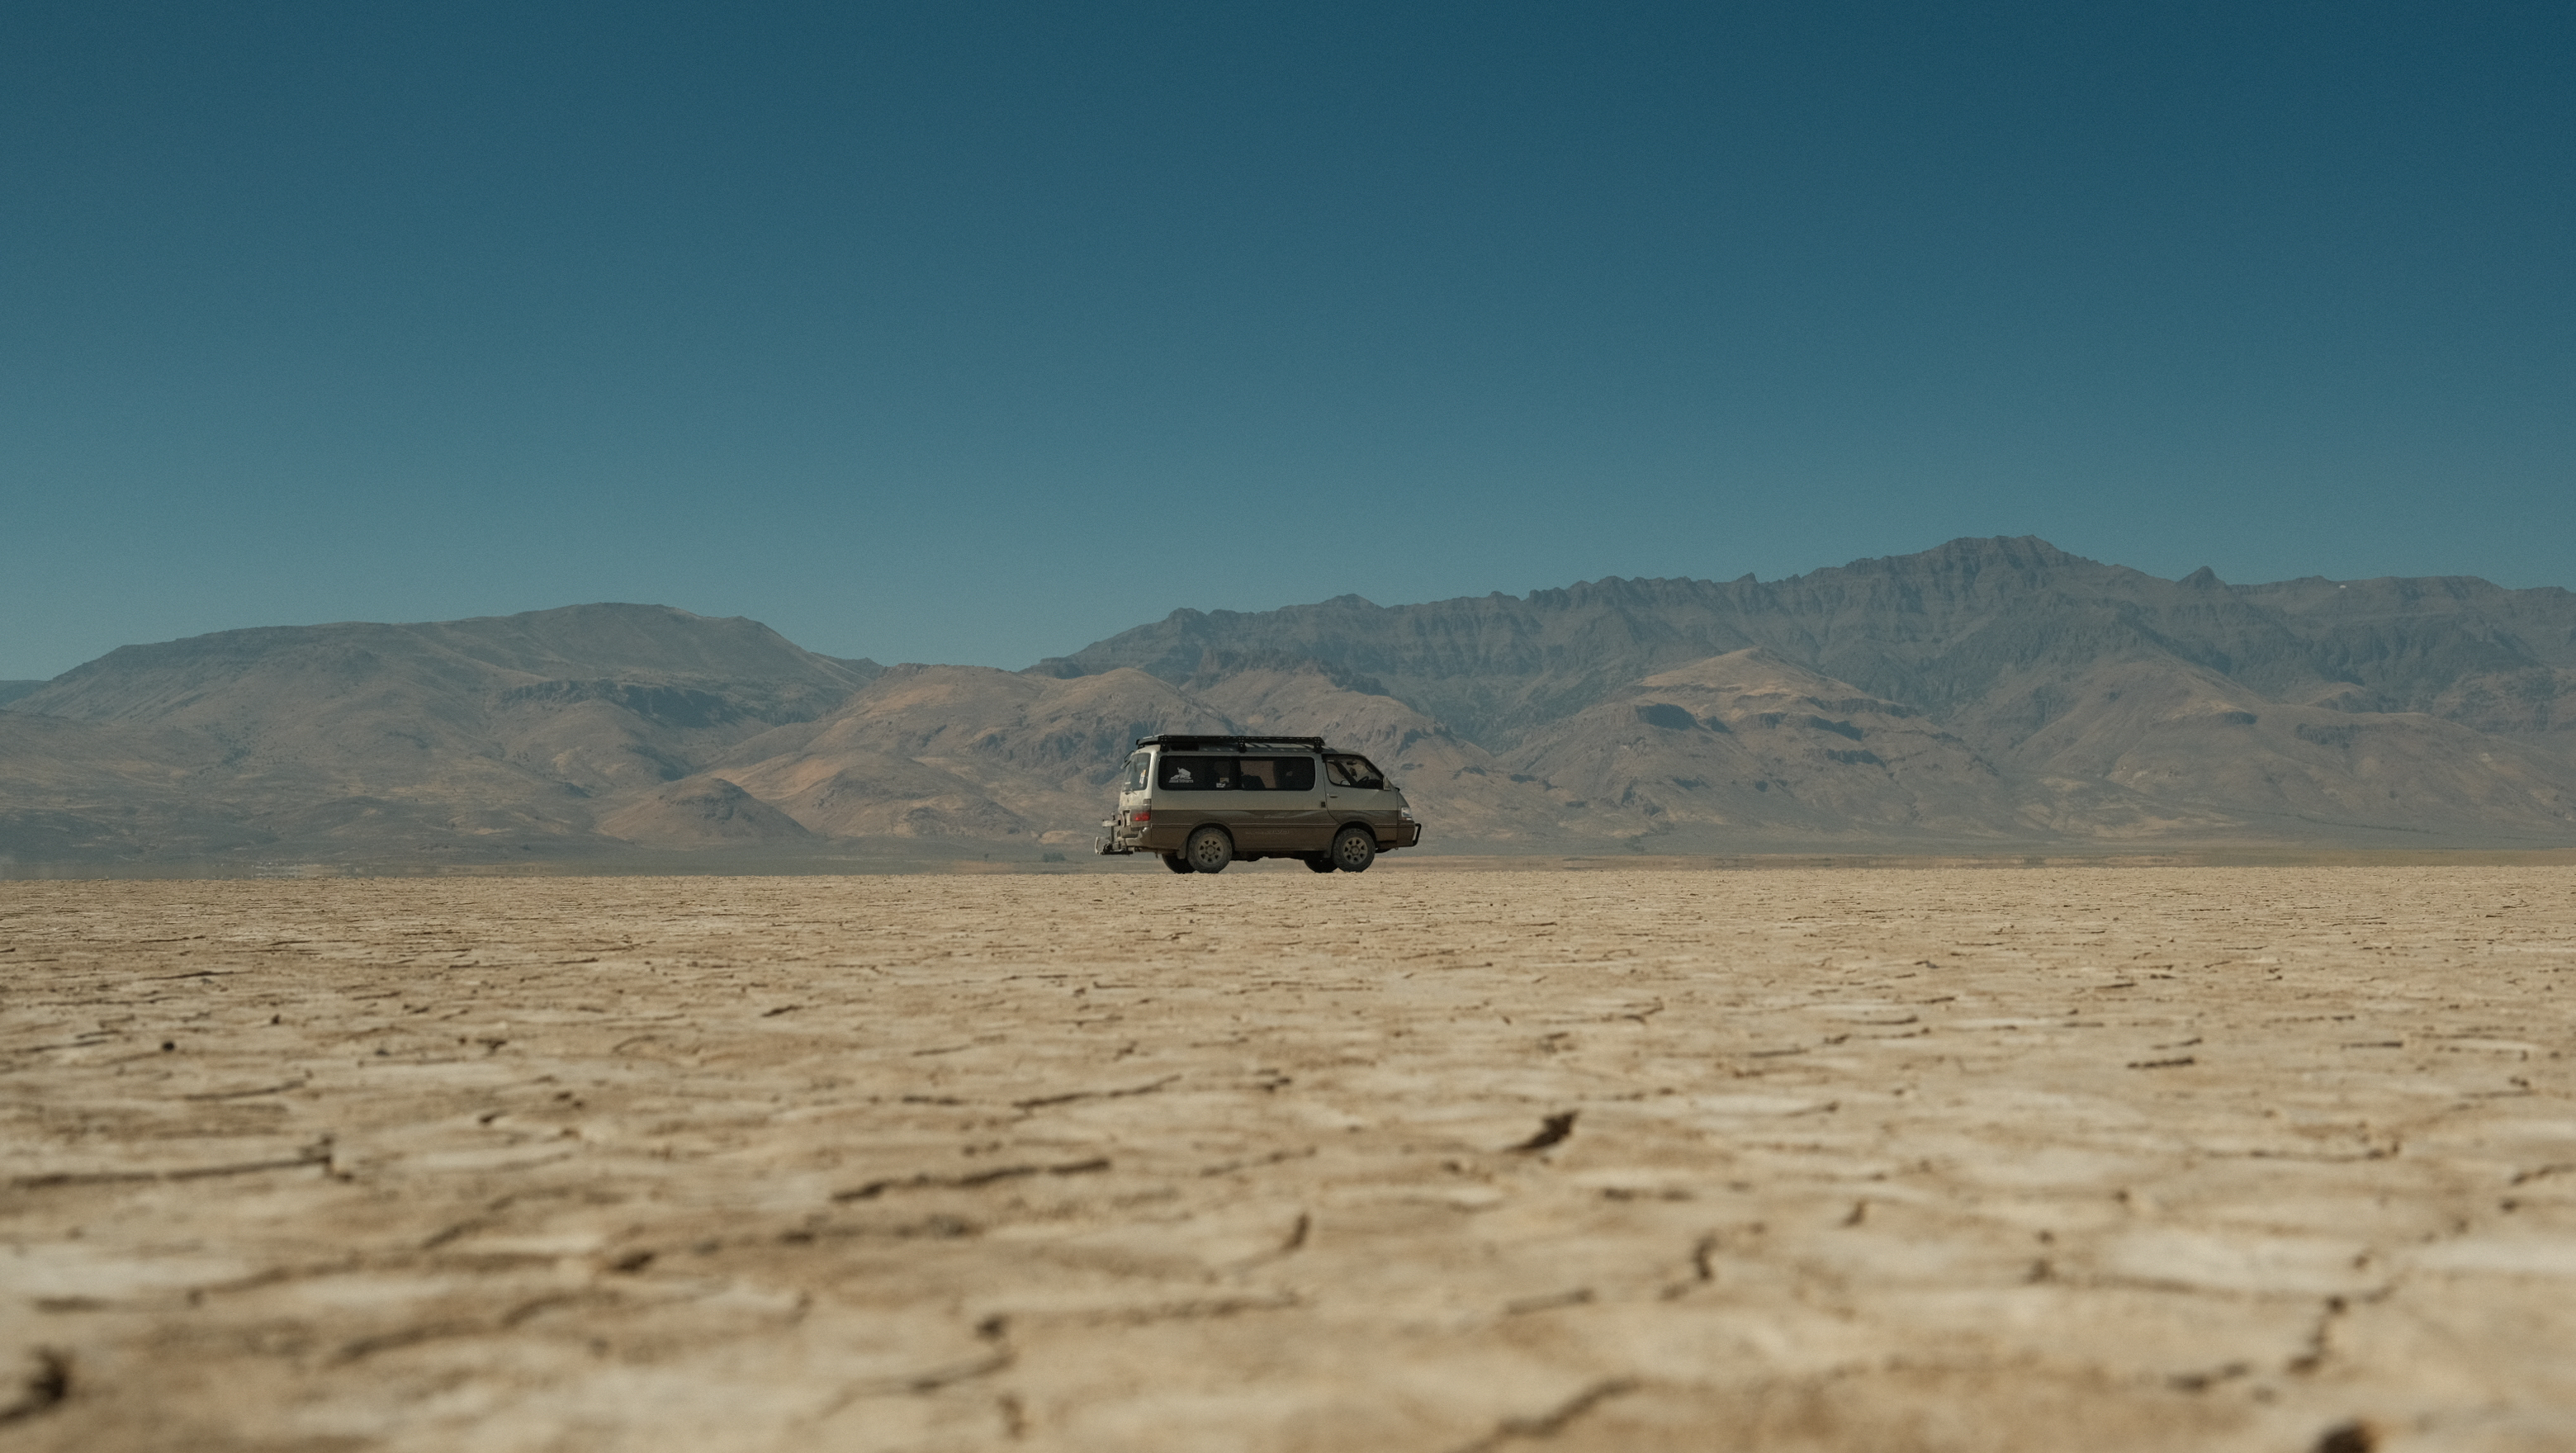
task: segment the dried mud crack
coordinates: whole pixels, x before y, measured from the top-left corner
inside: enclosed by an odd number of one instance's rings
[[[2576,1446],[2576,961],[2576,873],[2561,868],[1428,872],[1393,862],[1363,878],[1246,869],[1216,878],[571,879],[7,884],[0,1329],[19,1360],[0,1413],[12,1450],[328,1449],[1409,1450],[1769,1450],[2496,1451]]]

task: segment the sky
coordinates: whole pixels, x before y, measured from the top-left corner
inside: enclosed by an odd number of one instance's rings
[[[1776,577],[1971,535],[2025,535],[2171,577],[2207,564],[2228,580],[2443,574],[2576,587],[2576,10],[2564,4],[1296,4],[142,4],[17,0],[0,10],[0,678],[46,678],[118,645],[270,623],[443,619],[615,599],[755,618],[832,655],[1019,667],[1182,608],[1256,610],[1354,592],[1390,604],[1627,576]]]

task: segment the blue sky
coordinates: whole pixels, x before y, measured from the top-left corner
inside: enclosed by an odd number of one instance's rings
[[[1979,534],[2024,534],[2170,576],[2209,563],[2230,580],[2452,573],[2576,587],[2576,10],[2563,5],[1130,5],[174,4],[16,0],[0,30],[0,677],[47,677],[118,644],[262,623],[462,617],[613,598],[758,617],[819,651],[1017,667],[1182,607],[1254,609],[1354,592],[1388,603],[1626,576],[1770,577]]]

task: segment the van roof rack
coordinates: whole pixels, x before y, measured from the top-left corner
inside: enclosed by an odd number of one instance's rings
[[[1194,750],[1214,747],[1237,748],[1280,748],[1321,751],[1327,747],[1322,737],[1265,735],[1251,736],[1183,734],[1160,734],[1136,739],[1136,747],[1158,746],[1183,750]]]

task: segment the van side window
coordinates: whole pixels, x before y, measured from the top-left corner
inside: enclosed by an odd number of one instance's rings
[[[1382,789],[1386,785],[1382,775],[1364,756],[1339,755],[1326,758],[1327,778],[1335,785],[1368,790]]]
[[[1235,759],[1230,757],[1165,755],[1161,758],[1156,778],[1157,788],[1182,791],[1231,790],[1236,786]]]
[[[1305,757],[1285,758],[1242,758],[1239,765],[1241,784],[1244,790],[1270,790],[1304,793],[1314,791],[1315,779],[1314,759]]]

